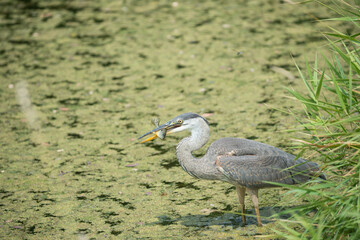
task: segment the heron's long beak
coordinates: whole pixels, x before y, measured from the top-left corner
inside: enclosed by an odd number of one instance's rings
[[[153,135],[146,139],[140,142],[141,143],[146,143],[144,142],[150,141],[158,137],[158,133],[163,130],[167,131],[180,126],[182,124],[177,123],[168,122],[164,124],[163,124],[148,132],[139,137],[138,139],[140,139],[151,134],[153,134]]]

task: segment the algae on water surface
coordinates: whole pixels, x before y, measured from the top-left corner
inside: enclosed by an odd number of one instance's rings
[[[208,113],[212,133],[210,141],[227,136],[250,138],[283,148],[290,146],[289,135],[279,131],[292,127],[294,123],[289,117],[271,109],[267,105],[290,108],[297,107],[284,99],[285,92],[282,86],[294,86],[298,84],[291,55],[301,65],[306,54],[324,43],[318,32],[325,26],[315,20],[330,16],[325,10],[315,9],[313,5],[294,5],[281,1],[177,1],[34,1],[1,1],[0,64],[1,83],[0,88],[1,107],[0,196],[0,238],[26,239],[71,238],[88,239],[183,238],[206,239],[226,239],[270,234],[277,223],[264,220],[267,225],[263,228],[255,228],[255,219],[250,217],[248,226],[242,229],[234,187],[225,183],[199,180],[189,177],[179,166],[175,157],[175,145],[183,135],[167,137],[166,142],[157,140],[146,145],[137,144],[136,138],[152,128],[151,119],[157,117],[164,121],[184,112]],[[280,202],[280,189],[262,190],[260,200],[261,216],[268,216],[278,208],[270,208]],[[253,214],[251,202],[247,199],[248,212]],[[18,96],[27,96],[21,101]]]

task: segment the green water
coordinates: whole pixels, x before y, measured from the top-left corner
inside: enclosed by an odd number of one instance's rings
[[[240,210],[234,187],[226,183],[194,179],[182,170],[175,157],[175,145],[186,133],[167,137],[166,141],[156,140],[141,146],[136,138],[153,128],[151,119],[158,116],[163,122],[184,112],[207,114],[211,127],[211,141],[224,136],[248,138],[267,143],[291,152],[291,139],[298,136],[283,131],[297,126],[292,117],[270,108],[297,109],[301,107],[286,97],[285,87],[301,88],[301,83],[297,76],[294,60],[301,66],[326,44],[320,33],[327,29],[325,23],[315,21],[332,15],[315,4],[294,5],[284,1],[136,1],[26,1],[2,0],[0,4],[0,39],[0,76],[1,141],[0,160],[0,239],[234,239],[262,237],[271,239],[272,229],[278,228],[278,222],[263,218],[264,228],[257,228],[255,217],[248,217],[248,225],[241,228]],[[270,189],[260,191],[260,212],[263,217],[269,216],[283,206],[288,206],[280,195],[285,189]],[[254,214],[251,201],[246,197],[248,213]],[[294,205],[301,201],[291,200]],[[205,153],[205,148],[196,153]]]

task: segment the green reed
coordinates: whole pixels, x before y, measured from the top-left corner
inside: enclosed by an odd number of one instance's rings
[[[330,6],[316,0],[316,2],[328,7],[341,16],[328,21],[343,21],[351,24],[354,30],[359,32],[352,34],[348,34],[329,28],[331,32],[324,35],[328,38],[329,48],[332,52],[331,57],[321,56],[326,66],[322,70],[318,66],[318,61],[316,57],[313,65],[306,63],[305,70],[302,70],[297,66],[301,78],[306,88],[306,94],[292,89],[288,89],[290,96],[302,104],[304,111],[299,113],[290,113],[300,122],[299,127],[296,131],[305,134],[305,139],[296,139],[302,152],[312,150],[316,152],[315,158],[322,162],[322,170],[327,176],[327,181],[314,180],[299,186],[286,186],[290,190],[285,194],[290,194],[297,198],[304,198],[305,204],[280,213],[291,213],[292,219],[280,222],[282,230],[274,230],[278,235],[287,239],[360,239],[360,107],[359,103],[360,95],[360,8],[354,4],[350,4],[343,1],[332,1]]]

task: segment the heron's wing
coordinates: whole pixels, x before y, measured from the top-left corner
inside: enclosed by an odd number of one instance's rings
[[[284,156],[273,156],[269,155],[265,156],[249,155],[235,156],[223,155],[219,155],[216,161],[216,165],[219,170],[224,176],[224,180],[250,188],[256,188],[273,187],[275,186],[264,182],[265,181],[289,184],[295,184],[296,180],[289,164],[289,160]]]

